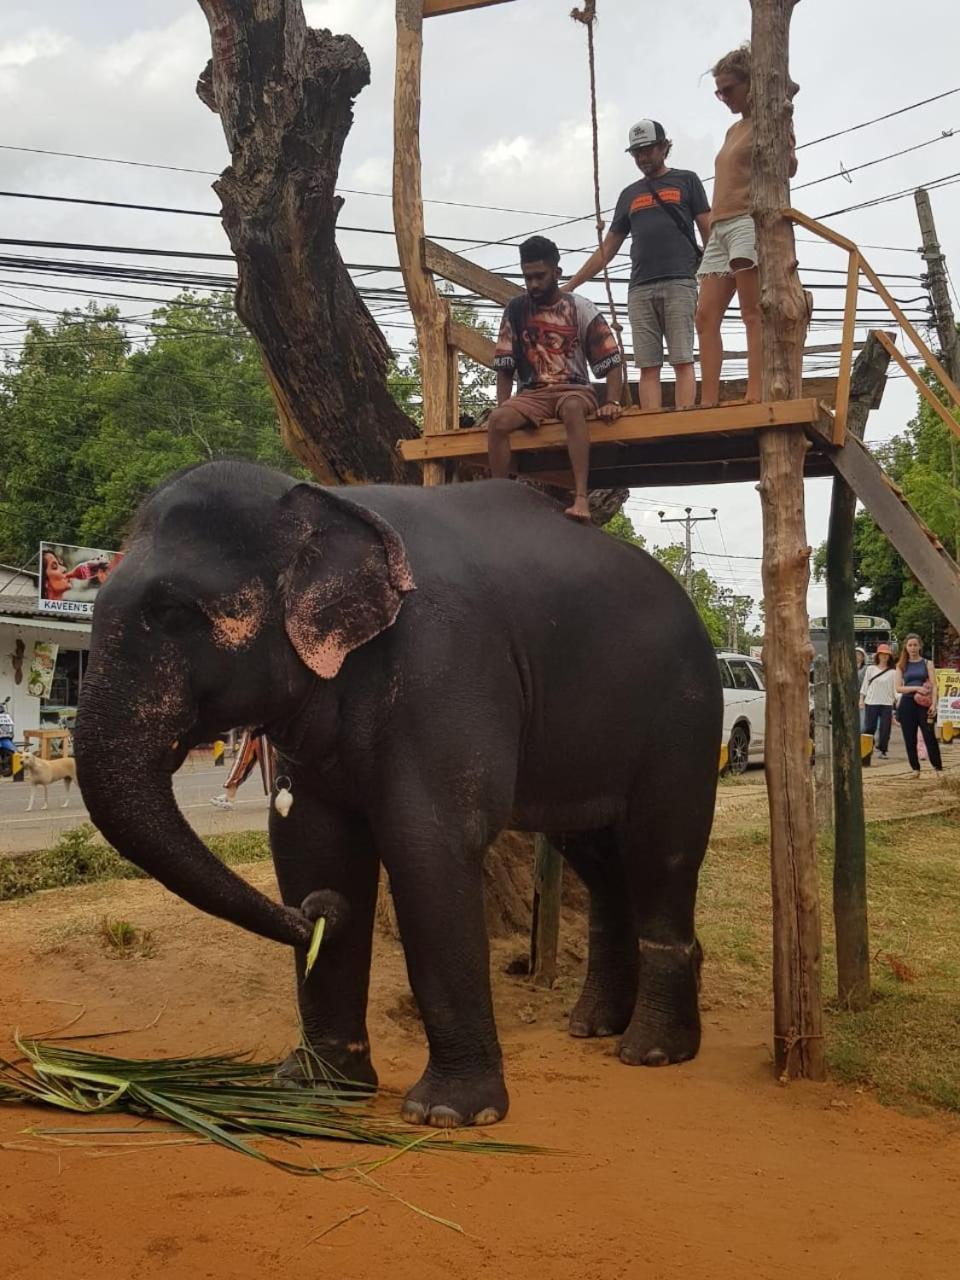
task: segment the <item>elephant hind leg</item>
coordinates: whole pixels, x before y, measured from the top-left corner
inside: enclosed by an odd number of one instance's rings
[[[620,1046],[620,1059],[630,1065],[658,1066],[689,1060],[697,1055],[701,1037],[698,998],[702,951],[695,934],[694,918],[699,868],[706,850],[713,814],[713,788],[694,779],[670,789],[643,784],[631,799],[627,821],[620,833],[621,854],[631,889],[638,936],[639,970],[636,1005]],[[682,780],[685,772],[680,761],[676,761],[677,777]]]
[[[613,829],[603,829],[551,838],[588,889],[590,898],[588,964],[583,989],[569,1020],[570,1034],[577,1037],[621,1035],[630,1023],[636,1001],[638,977],[638,954],[636,926],[633,915],[631,893],[624,862],[619,855],[617,837]]]

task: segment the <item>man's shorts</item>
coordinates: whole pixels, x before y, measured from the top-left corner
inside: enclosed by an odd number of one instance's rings
[[[713,225],[698,272],[699,279],[709,275],[727,276],[732,274],[730,263],[735,260],[745,260],[751,268],[757,264],[756,228],[753,217],[748,214],[718,221]]]
[[[660,367],[663,362],[663,347],[666,340],[668,362],[674,366],[693,363],[694,320],[697,301],[697,287],[694,279],[668,279],[631,286],[628,295],[628,313],[631,326],[635,364],[641,368]]]
[[[522,390],[503,403],[501,407],[513,409],[523,415],[535,427],[547,418],[557,418],[564,403],[572,399],[580,399],[587,415],[595,414],[597,410],[597,400],[592,390],[582,384],[569,384],[565,383]]]

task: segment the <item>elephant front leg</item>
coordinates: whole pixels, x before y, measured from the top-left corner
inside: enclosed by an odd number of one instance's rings
[[[294,787],[295,803],[286,819],[270,811],[270,836],[277,877],[284,904],[299,907],[307,902],[307,913],[314,916],[309,899],[313,893],[320,898],[336,895],[337,912],[331,916],[316,962],[309,976],[305,977],[305,951],[294,951],[302,1045],[287,1058],[278,1074],[284,1082],[305,1083],[318,1074],[317,1058],[347,1080],[376,1090],[378,1081],[371,1059],[366,1020],[373,928],[380,864],[367,824],[312,800],[304,786]]]
[[[506,1116],[509,1101],[502,1070],[502,1057],[495,1027],[490,986],[488,943],[483,906],[482,855],[448,847],[434,850],[394,843],[383,855],[389,874],[411,984],[430,1044],[428,1064],[419,1082],[407,1093],[401,1113],[406,1122],[446,1128],[472,1124],[490,1125]]]

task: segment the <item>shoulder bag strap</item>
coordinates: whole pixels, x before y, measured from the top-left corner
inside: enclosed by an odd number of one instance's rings
[[[696,262],[698,267],[703,256],[703,251],[699,246],[694,235],[678,210],[663,201],[652,180],[648,178],[647,183],[649,191],[661,209],[665,211],[691,245],[696,256]]]

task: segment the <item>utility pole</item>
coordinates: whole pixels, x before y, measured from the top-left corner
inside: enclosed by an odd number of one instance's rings
[[[665,518],[665,511],[658,512],[661,523],[679,523],[685,526],[685,549],[684,566],[685,586],[688,594],[692,593],[692,574],[693,570],[692,551],[692,529],[696,523],[714,521],[717,517],[717,509],[711,509],[711,515],[706,517],[692,517],[692,507],[687,507],[685,517],[681,518]]]
[[[925,189],[919,187],[914,194],[923,243],[920,252],[928,270],[921,282],[930,290],[934,320],[940,343],[943,365],[952,380],[960,381],[960,340],[951,303],[945,259],[938,241],[929,195]],[[960,556],[960,518],[957,511],[958,470],[957,439],[950,433],[951,482],[954,493],[955,516],[954,521],[954,557]]]

